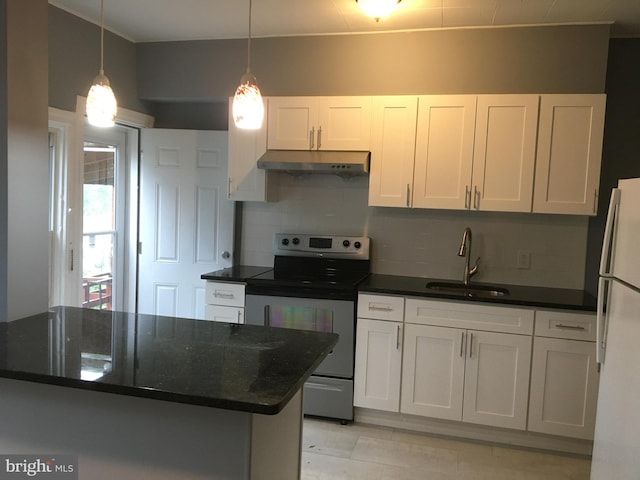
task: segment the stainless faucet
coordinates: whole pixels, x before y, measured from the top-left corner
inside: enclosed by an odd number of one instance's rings
[[[471,277],[473,277],[478,271],[480,261],[480,257],[477,258],[475,266],[472,268],[470,268],[470,258],[472,243],[472,232],[470,228],[466,227],[464,231],[461,244],[459,249],[458,256],[465,256],[465,267],[464,271],[463,280],[464,285],[468,285]]]

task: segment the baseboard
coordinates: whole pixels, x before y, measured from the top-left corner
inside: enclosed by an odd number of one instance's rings
[[[593,441],[540,434],[529,432],[498,428],[459,422],[449,421],[397,413],[388,412],[356,407],[354,411],[354,420],[359,423],[381,426],[445,436],[509,446],[514,446],[540,450],[565,453],[591,457]]]

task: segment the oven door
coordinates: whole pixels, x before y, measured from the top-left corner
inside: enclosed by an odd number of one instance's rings
[[[248,294],[246,298],[245,315],[245,323],[249,324],[336,333],[340,336],[338,342],[331,352],[319,366],[313,374],[346,378],[353,378],[355,309],[353,301],[259,295]]]

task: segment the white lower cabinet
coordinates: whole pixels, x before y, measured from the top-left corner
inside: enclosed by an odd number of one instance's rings
[[[205,305],[205,320],[212,321],[232,323],[236,323],[240,324],[244,323],[244,307],[234,307],[215,305]]]
[[[405,328],[404,354],[402,378],[402,397],[400,411],[404,413],[454,420],[461,420],[463,395],[465,360],[463,352],[463,340],[464,330],[435,326],[407,324]]]
[[[359,318],[357,327],[356,344],[354,395],[354,406],[397,412],[399,407],[400,395],[400,374],[402,354],[402,323],[389,321]]]
[[[467,422],[522,430],[526,429],[531,349],[531,336],[498,333],[469,331],[467,334],[468,356],[466,360],[463,411],[463,421]]]
[[[474,302],[457,302],[387,295],[359,294],[354,391],[354,406],[405,414],[589,440],[593,438],[599,378],[595,360],[595,315],[589,313],[481,304]]]
[[[530,336],[468,330],[426,325],[410,325],[405,326],[405,345],[404,350],[401,412],[411,414],[522,430],[526,428],[531,342]]]
[[[596,363],[595,322],[594,315],[563,313],[555,312],[548,322],[545,315],[538,315],[536,322],[536,336],[534,340],[531,381],[529,420],[529,430],[542,433],[592,440],[594,432],[599,379]],[[549,322],[555,329],[548,329]],[[577,336],[586,340],[575,340]]]
[[[365,294],[359,294],[357,306],[357,324],[354,381],[354,406],[394,412],[399,410],[404,306],[404,297],[400,296]]]
[[[205,296],[206,300],[205,311],[205,320],[232,323],[244,323],[245,289],[245,284],[243,283],[206,281]]]

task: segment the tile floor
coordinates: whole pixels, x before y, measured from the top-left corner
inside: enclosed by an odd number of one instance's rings
[[[362,479],[367,480],[572,480],[589,480],[590,462],[587,458],[551,454],[492,445],[483,443],[467,442],[388,428],[354,424],[343,426],[338,422],[306,417],[303,430],[302,480]]]

